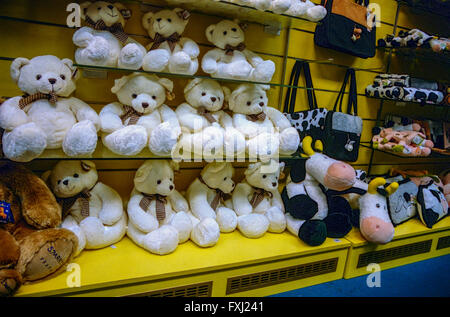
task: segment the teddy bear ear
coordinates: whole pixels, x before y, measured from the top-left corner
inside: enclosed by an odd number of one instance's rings
[[[179,171],[179,163],[177,161],[171,160],[169,164],[171,165],[169,166],[173,169],[171,170],[178,171]]]
[[[272,87],[269,85],[265,85],[262,84],[258,85],[261,89],[266,91],[270,89]]]
[[[216,26],[217,25],[213,24],[209,26],[206,29],[205,33],[206,37],[209,42],[213,43],[212,35],[213,35],[214,30]]]
[[[136,172],[134,179],[135,182],[140,182],[140,183],[145,181],[152,168],[152,166],[151,162],[147,161],[142,164]]]
[[[149,30],[151,27],[152,21],[154,14],[155,13],[150,11],[143,15],[141,20],[142,24],[143,27],[147,30]]]
[[[40,178],[46,183],[49,188],[50,188],[50,177],[52,170],[48,170],[46,171],[42,174]]]
[[[175,8],[174,11],[180,18],[181,19],[187,22],[189,20],[190,16],[190,12],[184,9],[180,8]]]
[[[63,64],[64,64],[71,70],[72,74],[72,79],[77,80],[79,76],[78,69],[77,67],[73,66],[73,61],[67,58],[65,58],[61,60]]]
[[[226,86],[222,86],[222,88],[224,95],[223,109],[229,109],[229,102],[231,94],[231,90],[227,87]]]
[[[261,162],[256,162],[258,163],[249,164],[247,169],[245,170],[244,174],[246,177],[251,175],[257,171],[261,165]]]
[[[173,92],[173,82],[170,80],[166,78],[162,78],[158,79],[159,84],[161,84],[166,90],[166,99],[170,101],[174,99],[175,99],[175,95]]]
[[[95,163],[94,163],[91,161],[86,160],[82,160],[81,162],[80,160],[80,163],[82,170],[87,172],[91,170],[91,169],[95,169],[96,168]]]
[[[233,22],[234,22],[244,31],[246,31],[248,28],[248,24],[243,22],[241,22],[237,19],[234,19]]]
[[[191,90],[196,86],[202,82],[204,80],[201,78],[197,78],[190,80],[186,86],[185,86],[184,90],[184,94],[188,93]]]
[[[115,80],[114,82],[114,86],[111,88],[111,92],[115,94],[125,85],[134,74],[130,75],[126,75],[120,78]]]
[[[132,11],[123,4],[119,2],[114,3],[114,4],[121,14],[122,14],[123,18],[127,20],[131,18],[132,16]]]
[[[30,63],[29,59],[21,57],[17,58],[11,63],[10,70],[11,78],[17,83],[20,76],[21,68],[26,65]]]
[[[87,1],[80,4],[80,9],[81,17],[82,19],[86,19],[86,15],[88,7],[92,4],[90,1]]]

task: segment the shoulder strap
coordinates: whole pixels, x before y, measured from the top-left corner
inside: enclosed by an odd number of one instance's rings
[[[350,78],[349,90],[349,94],[347,108],[347,114],[357,115],[357,92],[356,79],[355,70],[352,68],[348,68],[345,75],[344,80],[337,98],[334,106],[333,111],[337,111],[337,106],[339,103],[339,112],[342,112],[342,105],[347,83]],[[353,107],[353,113],[351,112]]]
[[[308,99],[309,109],[313,110],[318,108],[315,93],[313,89],[312,79],[308,62],[304,61],[296,61],[292,69],[289,82],[289,86],[287,90],[285,99],[284,108],[284,112],[290,114],[294,113],[296,97],[297,90],[299,78],[301,73],[303,67],[304,73]]]

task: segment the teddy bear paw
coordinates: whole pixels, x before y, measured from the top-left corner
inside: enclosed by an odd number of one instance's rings
[[[79,52],[79,56],[76,55],[76,60],[85,61],[90,62],[90,64],[94,63],[98,63],[102,64],[108,60],[110,52],[110,48],[107,40],[101,37],[96,37],[91,41],[90,41],[87,47]]]
[[[207,247],[214,246],[217,242],[219,238],[220,234],[220,230],[219,226],[215,220],[211,218],[205,218],[196,225],[193,229],[191,233],[191,239],[198,245],[202,247]]]
[[[146,129],[142,126],[136,125],[132,125],[123,128],[112,133],[108,135],[103,138],[103,143],[113,152],[120,155],[135,155],[141,152],[142,149],[146,146],[148,137]]]
[[[192,61],[189,55],[184,52],[180,51],[172,55],[169,62],[169,71],[172,73],[183,73],[187,72],[190,68]]]
[[[159,228],[147,234],[144,239],[143,244],[146,249],[153,253],[161,255],[168,254],[174,251],[178,247],[179,238],[177,229],[172,226],[168,225],[164,225]]]
[[[154,129],[153,129],[150,137],[149,148],[153,154],[160,155],[160,156],[171,155],[172,151],[176,145],[180,134],[180,130],[174,127],[168,122],[164,122],[159,125]]]
[[[45,134],[35,123],[31,122],[20,126],[14,129],[13,131],[4,133],[2,143],[3,141],[3,150],[5,157],[11,160],[19,162],[27,162],[32,160],[42,154],[47,145],[46,139],[47,139]]]
[[[230,63],[226,69],[225,76],[223,77],[230,77],[236,79],[250,79],[252,72],[253,68],[247,61],[243,60],[241,61],[237,61]]]
[[[321,20],[326,16],[327,12],[327,11],[324,6],[319,5],[317,5],[313,7],[307,9],[306,14],[306,18],[311,21],[316,22]]]
[[[237,130],[233,128],[229,128],[225,130],[224,140],[225,152],[229,155],[234,154],[238,155],[244,153],[245,151],[245,138],[242,133]]]
[[[296,129],[294,128],[288,128],[283,131],[280,135],[280,153],[288,155],[292,154],[297,151],[300,143],[300,138],[298,133]]]
[[[216,220],[219,226],[221,232],[230,232],[234,231],[237,226],[237,217],[234,211],[228,208],[224,207],[219,207],[217,211],[216,218]]]
[[[64,152],[69,156],[75,157],[85,155],[91,155],[94,151],[96,147],[98,138],[96,129],[93,123],[89,120],[85,120],[75,124],[67,133],[64,139],[62,146]]]
[[[254,70],[252,75],[254,80],[262,82],[270,82],[275,71],[275,64],[271,60],[267,60],[258,64]]]
[[[7,296],[12,296],[22,284],[22,280],[20,275],[16,270],[10,269],[6,269],[4,270],[0,270],[0,297]]]
[[[265,214],[269,222],[269,226],[268,231],[270,232],[279,233],[283,232],[286,228],[286,218],[284,214],[280,209],[276,207],[271,207],[273,208],[269,208]]]
[[[144,56],[143,51],[139,48],[137,44],[133,43],[130,43],[125,46],[121,51],[119,58],[119,67],[130,69],[137,69],[141,68],[143,61]]]
[[[238,217],[238,222],[237,226],[240,232],[245,236],[249,238],[258,238],[264,235],[267,231],[269,227],[269,221],[266,216],[260,214],[256,214],[252,213],[252,214],[243,215]]]
[[[170,57],[170,53],[168,51],[161,49],[156,49],[147,53],[144,57],[142,66],[145,71],[156,71],[158,72],[163,71],[169,62]]]
[[[179,239],[179,243],[183,243],[187,241],[190,237],[190,236],[192,229],[192,223],[190,218],[186,212],[181,211],[174,214],[169,224],[178,230]]]

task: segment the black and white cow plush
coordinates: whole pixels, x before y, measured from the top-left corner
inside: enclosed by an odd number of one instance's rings
[[[392,86],[386,87],[380,85],[374,84],[366,87],[365,92],[367,96],[371,97],[380,98],[384,98],[401,101],[408,101],[421,103],[438,104],[442,102],[444,98],[443,92],[435,90],[420,89],[409,87]]]
[[[325,108],[319,108],[317,109],[291,113],[293,114],[285,113],[285,114],[291,123],[293,127],[297,130],[300,136],[300,139],[302,139],[309,134],[312,129],[316,129],[316,131],[322,131],[325,124],[325,118],[327,114],[328,110]]]
[[[339,238],[345,236],[351,229],[351,209],[349,203],[342,197],[335,195],[328,195],[328,190],[343,191],[352,187],[356,180],[355,170],[346,163],[332,159],[325,155],[312,151],[312,138],[308,136],[302,140],[303,151],[310,157],[306,160],[296,160],[291,168],[286,185],[281,194],[285,208],[288,231],[297,236],[308,245],[314,246],[321,245],[327,237]],[[322,149],[321,141],[316,141],[315,148]]]

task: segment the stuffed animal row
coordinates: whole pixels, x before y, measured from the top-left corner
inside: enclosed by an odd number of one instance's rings
[[[426,137],[421,126],[417,123],[413,123],[407,127],[405,126],[386,128],[379,128],[377,127],[373,129],[372,146],[376,149],[395,152],[396,154],[404,156],[430,156],[434,143]]]
[[[87,104],[71,95],[76,88],[77,70],[69,59],[60,59],[50,54],[29,59],[17,58],[11,64],[11,76],[25,95],[11,98],[5,101],[0,108],[0,126],[4,131],[2,138],[4,155],[11,160],[21,162],[31,161],[41,155],[45,149],[62,149],[66,155],[73,157],[91,156],[96,148],[99,133],[104,145],[113,152],[120,155],[136,155],[147,146],[154,155],[165,156],[191,153],[205,157],[219,157],[224,154],[237,155],[247,152],[251,157],[265,159],[281,154],[291,154],[296,151],[300,140],[296,131],[280,111],[269,106],[266,92],[269,87],[264,85],[241,84],[232,91],[211,79],[194,79],[188,82],[184,90],[186,101],[173,110],[164,103],[174,98],[172,81],[155,75],[136,73],[124,76],[116,80],[111,90],[119,100],[103,107],[99,114]]]
[[[73,42],[76,46],[75,59],[78,64],[123,68],[135,70],[142,68],[147,71],[175,73],[193,75],[198,71],[200,48],[194,41],[182,35],[189,21],[190,14],[187,10],[178,8],[171,10],[167,9],[156,12],[148,12],[142,16],[142,25],[148,33],[151,42],[145,48],[123,31],[126,23],[133,13],[120,3],[109,3],[104,1],[88,2],[81,3],[81,16],[87,25],[77,30],[73,36]],[[245,47],[245,38],[244,33],[246,26],[238,21],[224,20],[216,24],[208,26],[205,32],[207,40],[216,46],[203,56],[201,63],[202,70],[213,77],[264,82],[270,82],[275,71],[275,64],[269,60],[265,60]]]
[[[412,78],[408,75],[385,74],[375,76],[373,84],[367,86],[365,90],[366,96],[378,98],[384,98],[401,101],[416,102],[423,104],[439,104],[443,102],[447,93],[446,89],[437,83],[429,82],[416,78]]]
[[[383,47],[391,47],[396,48],[401,47],[405,47],[416,48],[414,47],[430,48],[437,53],[450,50],[450,40],[447,38],[439,37],[430,35],[418,29],[413,29],[408,31],[400,30],[396,36],[389,34],[385,36],[385,38],[378,40],[378,46]]]
[[[271,11],[278,14],[283,14],[287,15],[301,18],[309,20],[315,22],[319,21],[325,17],[327,11],[323,6],[314,4],[314,3],[308,0],[302,1],[304,0],[230,0],[230,2],[255,8],[259,10],[266,11]]]

